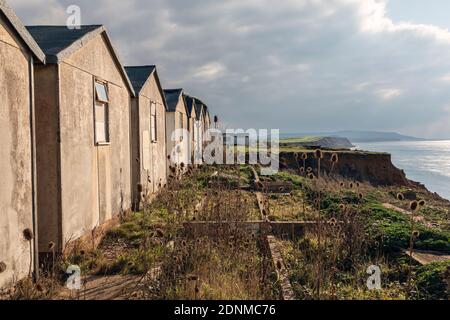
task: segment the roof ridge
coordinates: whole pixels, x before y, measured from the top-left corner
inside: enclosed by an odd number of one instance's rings
[[[70,30],[67,26],[68,25],[63,25],[57,24],[59,25],[53,25],[49,24],[47,25],[26,25],[26,28],[46,27],[61,27],[66,28]],[[80,25],[80,27],[102,27],[105,25],[101,24],[88,24],[84,25]],[[78,29],[73,29],[76,30]]]
[[[20,39],[23,43],[30,51],[41,63],[45,63],[46,57],[45,53],[41,49],[33,37],[26,28],[20,18],[16,15],[15,11],[11,8],[7,2],[3,0],[0,0],[0,12],[2,17],[4,16],[6,19],[5,23],[14,30],[13,32],[17,33]]]
[[[156,67],[156,65],[144,65],[140,66],[125,66],[125,68],[147,68]]]
[[[84,25],[79,29],[70,29],[65,26],[26,26],[27,30],[31,33],[31,35],[46,55],[46,63],[58,64],[67,56],[82,48],[85,44],[96,36],[103,35],[107,46],[111,53],[112,57],[121,73],[132,96],[135,96],[135,92],[133,86],[130,81],[127,73],[123,66],[110,38],[105,26],[100,24],[96,24],[92,25]]]

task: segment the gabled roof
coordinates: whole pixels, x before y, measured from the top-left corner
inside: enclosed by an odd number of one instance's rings
[[[180,89],[165,89],[164,92],[166,99],[168,110],[168,112],[175,112],[176,110],[177,105],[181,98],[185,107],[186,114],[189,114],[187,108],[186,104],[183,97],[183,89],[179,88]]]
[[[97,36],[103,34],[107,44],[112,53],[114,59],[119,68],[128,87],[133,96],[135,96],[134,90],[126,72],[124,69],[108,35],[104,26],[100,25],[84,25],[77,29],[70,29],[65,26],[26,26],[27,29],[44,52],[46,56],[46,63],[57,64],[63,61],[64,58],[72,54],[83,47],[88,42]]]
[[[26,29],[21,21],[14,12],[4,0],[0,0],[0,17],[5,20],[16,33],[23,42],[23,43],[31,52],[41,63],[45,63],[45,55],[44,53],[36,42]]]
[[[207,117],[211,123],[211,118],[208,107],[206,106],[205,105],[206,110],[205,108],[205,116],[207,116]]]
[[[58,63],[63,59],[61,58],[69,53],[65,52],[70,48],[74,49],[80,49],[82,45],[81,40],[87,41],[84,39],[89,33],[95,32],[95,35],[103,31],[101,25],[86,25],[88,26],[83,26],[79,29],[70,29],[65,26],[26,26],[27,29],[45,53],[50,64],[51,63]],[[77,44],[76,48],[71,47]],[[71,53],[75,51],[71,49]]]
[[[124,66],[125,69],[133,86],[136,93],[138,95],[148,80],[156,69],[156,67],[154,66]]]
[[[196,114],[197,120],[200,120],[201,117],[204,116],[204,105],[202,101],[196,98],[194,98],[195,102]]]
[[[185,104],[186,102],[186,109],[187,107],[189,117],[192,117],[194,114],[196,118],[197,117],[196,114],[197,114],[195,106],[195,102],[194,98],[186,94],[184,94]]]
[[[155,75],[156,82],[161,94],[166,110],[168,110],[165,94],[162,88],[156,68],[156,66],[152,65],[146,66],[126,66],[125,69],[132,84],[137,97],[142,90],[153,74]]]

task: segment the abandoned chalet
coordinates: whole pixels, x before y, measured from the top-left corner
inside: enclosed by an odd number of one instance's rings
[[[101,235],[119,220],[120,216],[130,210],[138,210],[142,199],[150,200],[166,187],[169,167],[173,163],[189,165],[196,156],[200,165],[204,137],[211,123],[207,107],[202,101],[186,94],[183,89],[164,90],[155,65],[124,67],[104,26],[100,25],[86,25],[71,29],[66,26],[24,26],[5,1],[0,0],[0,139],[1,143],[0,170],[3,179],[0,188],[0,288],[37,273],[42,260],[51,252],[61,253],[73,243]]]

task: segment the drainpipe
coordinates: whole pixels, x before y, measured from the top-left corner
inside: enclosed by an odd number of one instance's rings
[[[169,176],[168,167],[168,162],[167,143],[168,145],[167,136],[167,113],[168,111],[165,104],[164,107],[164,141],[165,139],[164,148],[164,159],[163,163],[165,168],[165,183],[163,184],[168,184],[168,174]],[[166,101],[164,96],[164,101]]]
[[[39,259],[38,236],[38,228],[37,205],[37,186],[36,163],[36,147],[35,124],[35,114],[34,79],[34,60],[32,54],[30,54],[29,63],[29,80],[30,122],[31,153],[31,160],[32,166],[31,165],[32,182],[32,214],[33,232],[34,236],[33,241],[33,257],[34,279],[35,283],[39,281]]]

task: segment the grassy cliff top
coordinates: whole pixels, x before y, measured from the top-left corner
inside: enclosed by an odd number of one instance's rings
[[[280,143],[311,143],[319,141],[325,137],[319,136],[305,136],[303,137],[296,137],[290,138],[280,139]]]
[[[279,153],[304,153],[302,152],[309,153],[313,153],[315,150],[305,147],[299,146],[295,145],[280,145],[278,149]],[[327,153],[338,153],[359,154],[376,155],[385,154],[389,154],[384,152],[367,151],[359,150],[348,150],[344,149],[340,150],[333,150],[321,149]],[[266,151],[268,148],[258,148],[242,146],[233,146],[235,152],[251,152]]]

